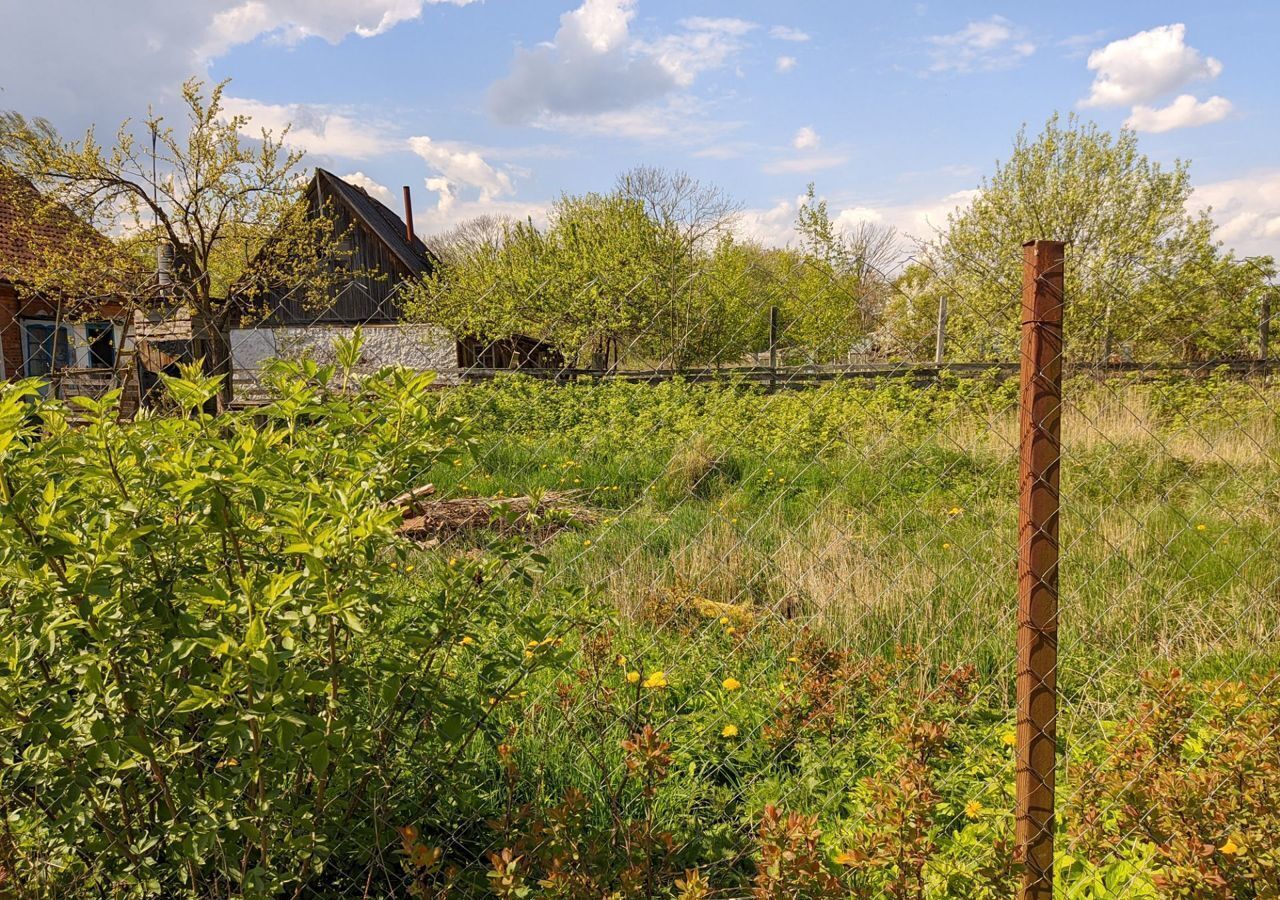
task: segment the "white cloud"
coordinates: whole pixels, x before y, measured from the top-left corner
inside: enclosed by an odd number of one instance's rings
[[[755,241],[766,246],[785,246],[794,242],[796,237],[794,226],[798,204],[788,200],[780,200],[773,207],[766,209],[747,209],[742,211],[733,226],[736,234],[746,240]]]
[[[458,199],[442,207],[440,203],[425,209],[414,209],[415,227],[429,247],[433,245],[432,235],[441,233],[462,222],[484,215],[517,220],[532,219],[537,226],[545,225],[550,202],[506,200],[482,202],[478,200],[466,200]]]
[[[875,205],[856,203],[844,205],[829,199],[829,208],[833,209],[832,220],[838,230],[848,232],[865,223],[895,228],[906,243],[927,240],[946,224],[948,214],[967,206],[977,194],[977,190],[964,190],[936,199],[927,199],[914,202],[894,202]],[[735,232],[745,239],[757,241],[768,246],[784,246],[795,243],[797,236],[794,226],[799,207],[806,200],[803,195],[791,200],[779,200],[773,207],[744,210],[735,226]]]
[[[360,171],[340,176],[343,180],[363,189],[370,195],[385,203],[390,202],[390,189]]]
[[[931,55],[934,59],[928,71],[935,72],[955,71],[963,73],[1006,68],[1015,65],[1035,52],[1036,45],[1026,38],[1023,31],[1003,16],[995,15],[986,20],[971,22],[961,29],[950,34],[930,36],[927,41],[932,45]]]
[[[384,33],[401,22],[418,18],[425,3],[447,2],[461,7],[475,0],[237,0],[215,13],[206,33],[205,41],[198,52],[206,58],[215,58],[233,46],[251,41],[265,34],[290,45],[310,37],[319,37],[334,44],[351,33],[367,38]]]
[[[775,62],[775,68],[778,73],[784,74],[793,70],[797,66],[797,61],[796,57],[783,55],[778,57]]]
[[[1180,128],[1201,126],[1223,120],[1232,112],[1233,106],[1230,101],[1220,96],[1214,96],[1204,101],[1200,101],[1190,94],[1183,94],[1166,106],[1160,108],[1144,105],[1135,105],[1124,126],[1140,132],[1160,133]]]
[[[1229,247],[1244,255],[1271,255],[1280,258],[1280,168],[1255,172],[1250,175],[1203,184],[1196,188],[1188,205],[1194,210],[1210,208],[1212,218],[1218,226],[1216,237]]]
[[[841,166],[847,162],[847,157],[843,155],[833,155],[817,156],[807,155],[802,157],[781,159],[770,161],[761,166],[761,171],[767,174],[804,174],[816,172]]]
[[[637,0],[583,0],[581,6],[562,15],[553,41],[517,50],[508,75],[491,85],[487,104],[497,120],[510,124],[539,124],[549,127],[592,128],[585,120],[608,121],[605,117],[644,108],[649,118],[662,113],[664,100],[670,100],[692,85],[702,72],[723,67],[742,49],[745,36],[758,26],[742,19],[696,17],[683,20],[678,31],[650,39],[637,38],[630,31]],[[647,122],[641,131],[660,131]]]
[[[791,42],[806,42],[810,40],[810,35],[801,30],[792,27],[781,25],[776,25],[771,28],[769,33],[772,38],[779,40]]]
[[[1096,73],[1089,96],[1080,103],[1085,107],[1128,105],[1146,102],[1178,89],[1191,81],[1216,78],[1222,70],[1221,61],[1205,56],[1185,43],[1185,24],[1178,23],[1150,29],[1110,43],[1088,55],[1088,68]]]
[[[871,207],[859,206],[841,210],[834,219],[834,224],[839,231],[849,231],[861,224],[883,224],[885,219],[884,213]]]
[[[721,68],[744,47],[741,38],[758,27],[755,23],[740,19],[695,17],[681,20],[683,31],[664,36],[652,42],[636,42],[636,49],[651,54],[656,61],[671,74],[677,84],[682,87],[690,87],[701,72]]]
[[[408,140],[408,147],[426,162],[436,174],[426,179],[426,187],[438,194],[437,210],[441,213],[448,213],[457,203],[463,190],[477,191],[480,205],[488,204],[497,199],[514,193],[514,185],[509,175],[492,167],[476,149],[452,142],[437,142],[426,136],[414,136]]]
[[[797,131],[793,139],[792,143],[795,148],[799,150],[809,150],[819,148],[821,140],[816,131],[810,126],[804,126]]]
[[[251,121],[241,129],[246,136],[257,137],[265,127],[279,137],[287,126],[291,126],[285,140],[289,145],[313,154],[362,159],[394,149],[396,142],[386,136],[386,130],[370,123],[357,120],[347,112],[321,106],[301,104],[270,104],[247,98],[223,97],[226,114],[247,116]]]
[[[311,36],[337,43],[347,35],[371,36],[419,15],[428,3],[463,5],[472,0],[201,0],[195,3],[164,0],[88,3],[65,0],[3,3],[5,47],[0,56],[0,106],[47,117],[65,132],[78,132],[94,122],[109,130],[126,117],[140,117],[151,102],[161,113],[178,107],[180,82],[192,75],[207,75],[210,62],[234,46],[264,37],[281,42],[296,42]]]
[[[614,138],[621,137],[641,141],[687,144],[702,144],[719,140],[740,126],[741,122],[727,122],[714,119],[707,105],[688,93],[676,93],[664,99],[627,109],[613,110],[591,115],[545,115],[534,124],[540,127],[562,131],[574,135],[588,135]]]

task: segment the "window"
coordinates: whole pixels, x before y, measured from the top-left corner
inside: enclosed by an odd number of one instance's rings
[[[24,342],[25,374],[29,377],[43,376],[49,374],[52,370],[70,367],[73,363],[74,358],[71,345],[69,325],[57,325],[50,321],[27,320],[22,322]]]
[[[90,368],[114,368],[116,361],[115,328],[111,322],[100,321],[87,323],[85,327],[88,347],[88,364]]]

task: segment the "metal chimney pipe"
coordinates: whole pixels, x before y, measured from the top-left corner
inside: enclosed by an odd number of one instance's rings
[[[403,197],[405,217],[406,235],[406,240],[408,244],[412,245],[414,240],[414,230],[412,210],[410,186],[406,185],[403,188]]]

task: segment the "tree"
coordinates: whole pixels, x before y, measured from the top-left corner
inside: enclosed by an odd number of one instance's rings
[[[1191,185],[1188,164],[1178,160],[1168,170],[1139,152],[1136,134],[1126,129],[1115,136],[1071,115],[1065,121],[1055,114],[1033,140],[1024,127],[1017,135],[1011,155],[982,186],[971,206],[949,217],[946,231],[927,248],[924,264],[950,296],[949,344],[971,357],[1011,359],[1016,355],[1023,242],[1036,238],[1068,241],[1066,327],[1073,356],[1096,360],[1110,354],[1170,353],[1189,358],[1244,349],[1251,336],[1234,328],[1219,330],[1214,340],[1201,340],[1202,322],[1187,319],[1187,290],[1204,294],[1204,278],[1225,289],[1230,283],[1233,298],[1218,298],[1206,312],[1216,317],[1225,307],[1248,305],[1249,273],[1261,271],[1224,254],[1213,242],[1213,226],[1206,212],[1188,212]]]
[[[849,228],[842,228],[829,216],[827,202],[816,195],[815,186],[811,183],[797,213],[796,230],[800,238],[800,247],[807,258],[827,266],[833,275],[833,302],[845,302],[850,308],[834,316],[834,322],[842,325],[838,333],[848,333],[852,323],[857,322],[858,338],[879,329],[890,292],[890,272],[897,264],[900,253],[898,234],[893,227],[862,219]]]
[[[432,238],[431,249],[445,264],[456,264],[490,246],[501,247],[505,235],[516,223],[511,217],[484,214],[463,221]]]
[[[207,344],[206,373],[222,376],[221,402],[231,399],[229,327],[268,285],[290,285],[296,297],[318,301],[328,296],[336,278],[349,278],[351,273],[329,263],[343,250],[341,238],[325,215],[315,215],[303,201],[302,152],[285,148],[285,136],[263,130],[255,142],[242,139],[250,119],[223,112],[222,97],[226,82],[214,86],[206,98],[204,84],[193,78],[181,90],[188,122],[182,134],[150,111],[141,124],[142,141],[129,121],[120,126],[110,151],[99,144],[92,129],[79,141],[64,141],[48,122],[11,113],[0,115],[0,159],[17,180],[37,187],[44,201],[27,207],[27,230],[35,233],[69,210],[110,240],[93,254],[68,252],[53,246],[23,262],[15,280],[34,292],[55,292],[72,303],[112,295],[141,310],[177,310],[203,322]],[[154,275],[160,255],[173,258],[168,278]]]
[[[667,234],[648,217],[638,201],[615,193],[563,196],[553,205],[545,231],[526,221],[502,228],[500,239],[489,235],[475,250],[430,274],[408,305],[412,316],[440,324],[457,335],[495,339],[523,333],[554,343],[572,366],[587,360],[597,364],[648,343],[665,297],[666,264],[672,257]]]
[[[711,359],[705,340],[711,330],[724,334],[721,324],[708,321],[713,312],[705,306],[705,290],[710,272],[697,272],[731,236],[731,230],[743,206],[715,185],[702,182],[682,171],[641,165],[618,176],[615,191],[620,196],[636,202],[665,237],[661,244],[666,256],[656,261],[666,303],[657,311],[660,317],[647,343],[650,353],[675,369]]]

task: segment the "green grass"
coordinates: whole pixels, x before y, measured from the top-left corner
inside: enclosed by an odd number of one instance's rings
[[[527,602],[535,607],[546,584],[582,588],[581,630],[567,635],[570,663],[529,680],[526,695],[500,711],[517,776],[509,795],[535,817],[556,812],[574,791],[585,798],[574,852],[590,859],[592,835],[615,836],[620,802],[629,821],[647,817],[673,836],[669,868],[699,867],[716,885],[745,885],[753,876],[759,818],[769,803],[817,815],[826,857],[873,834],[903,768],[903,728],[922,719],[944,722],[946,747],[930,760],[926,830],[933,842],[925,875],[930,896],[1001,896],[997,867],[1011,827],[1012,758],[1001,738],[1012,733],[1017,549],[1016,414],[1008,384],[953,384],[930,390],[845,385],[769,396],[736,386],[553,386],[517,380],[448,392],[445,405],[472,421],[475,443],[468,458],[424,474],[444,497],[573,490],[601,516],[595,525],[564,530],[538,549],[547,559]],[[1114,724],[1141,714],[1141,673],[1183,671],[1196,681],[1242,680],[1277,669],[1280,631],[1280,497],[1273,389],[1207,391],[1197,384],[1179,405],[1177,385],[1068,384],[1063,470],[1060,654],[1063,819],[1077,857],[1068,879],[1115,878],[1134,896],[1153,896],[1147,844],[1100,850],[1081,837],[1082,767],[1120,756]],[[777,738],[788,702],[820,696],[804,648],[815,638],[882,676],[840,674],[834,718]],[[647,722],[671,744],[670,771],[648,805],[627,783],[624,741]],[[454,856],[480,858],[480,845],[517,844],[532,825],[497,807],[466,813],[507,824],[455,839]],[[957,667],[975,667],[970,691],[958,707],[923,699]],[[670,685],[653,691],[625,680],[626,672],[663,672]],[[445,555],[487,543],[485,536],[463,535],[444,545]],[[850,876],[861,890],[876,894],[885,883]],[[1256,425],[1246,433],[1227,424],[1242,416]],[[720,686],[727,677],[744,685],[731,693]]]
[[[447,494],[524,494],[536,489],[578,490],[605,514],[604,525],[562,536],[549,546],[549,577],[580,584],[630,617],[649,596],[674,590],[775,614],[783,607],[859,653],[876,654],[915,644],[932,665],[976,662],[989,677],[1010,670],[1016,581],[1016,460],[1011,443],[1015,425],[1007,388],[990,385],[905,394],[853,387],[771,396],[727,388],[609,386],[558,388],[520,382],[508,388],[463,389],[450,402],[476,417],[478,444],[462,466],[428,475]],[[1280,613],[1271,599],[1280,576],[1275,443],[1270,430],[1260,451],[1241,435],[1147,415],[1147,391],[1123,385],[1101,397],[1085,395],[1068,410],[1064,456],[1061,583],[1065,687],[1152,667],[1181,666],[1223,676],[1273,668]]]

